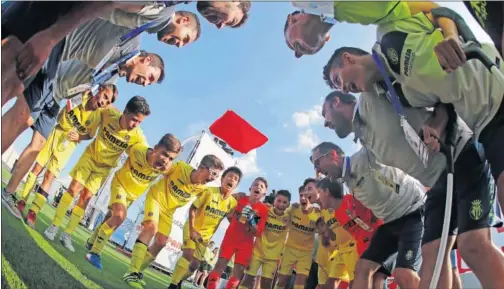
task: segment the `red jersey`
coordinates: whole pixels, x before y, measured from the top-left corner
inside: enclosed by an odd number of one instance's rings
[[[343,227],[346,231],[350,233],[357,242],[357,249],[360,256],[368,247],[374,233],[379,226],[383,224],[383,220],[379,219],[373,214],[371,210],[367,208],[363,205],[351,195],[345,195],[340,206],[335,211],[334,215],[336,219]]]
[[[244,245],[247,244],[253,244],[254,237],[261,235],[265,226],[266,221],[268,216],[268,207],[261,202],[255,204],[251,204],[248,197],[244,197],[239,200],[237,206],[235,210],[236,214],[234,215],[232,220],[229,226],[226,231],[225,236],[232,236],[233,240]],[[257,231],[255,235],[250,231],[250,227],[248,221],[246,223],[242,223],[239,221],[239,217],[244,207],[248,206],[246,205],[250,205],[255,212],[256,217],[257,225],[256,224]]]

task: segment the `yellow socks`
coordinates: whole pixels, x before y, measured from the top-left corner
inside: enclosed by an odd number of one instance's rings
[[[128,271],[131,272],[140,272],[140,269],[142,265],[144,258],[146,255],[148,247],[144,244],[138,241],[137,241],[134,246],[133,248],[132,255],[129,268]]]
[[[34,186],[37,178],[37,177],[38,176],[31,172],[30,171],[27,177],[27,179],[21,196],[26,202],[28,198],[30,193]]]
[[[142,272],[152,264],[155,260],[155,256],[154,256],[147,250],[145,254],[144,258],[141,265],[139,269],[140,271],[138,272]]]
[[[106,244],[113,233],[115,229],[116,228],[112,228],[106,223],[108,222],[104,222],[96,231],[98,231],[97,236],[94,242],[93,241],[93,246],[91,250],[91,253],[98,254],[100,254]]]
[[[303,289],[304,287],[304,285],[294,285],[294,289]]]
[[[58,227],[61,226],[61,223],[66,214],[66,212],[71,204],[73,200],[73,196],[68,192],[65,192],[62,196],[58,205],[55,216],[53,220],[52,224]]]
[[[36,214],[38,214],[39,211],[42,210],[43,206],[45,205],[47,200],[45,196],[39,193],[37,193],[31,205],[30,210],[31,210]]]
[[[182,256],[177,262],[174,273],[173,272],[171,283],[174,284],[179,284],[183,279],[189,271],[189,267],[190,263],[187,259]]]
[[[238,288],[239,289],[248,289],[248,287],[240,285]]]
[[[72,211],[72,213],[70,217],[70,219],[64,232],[70,235],[74,232],[78,225],[81,220],[85,214],[85,210],[83,208],[76,206],[75,206]]]

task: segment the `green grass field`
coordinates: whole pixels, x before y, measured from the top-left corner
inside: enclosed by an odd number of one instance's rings
[[[102,259],[104,270],[100,271],[88,263],[85,258],[86,250],[83,245],[91,233],[80,226],[73,235],[73,244],[76,252],[71,254],[59,241],[59,234],[53,242],[45,238],[43,231],[48,227],[56,210],[47,204],[38,217],[36,230],[32,230],[22,222],[11,215],[9,211],[2,206],[1,215],[1,260],[2,288],[21,289],[30,288],[97,288],[131,288],[120,279],[126,271],[129,263],[129,257],[117,252],[112,244],[108,244],[102,255]],[[146,288],[168,288],[170,277],[149,267],[144,274],[144,279],[147,284]],[[9,175],[2,168],[2,180]],[[64,221],[63,226],[67,223]]]

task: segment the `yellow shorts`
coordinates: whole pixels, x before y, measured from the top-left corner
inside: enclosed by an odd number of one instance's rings
[[[279,269],[279,274],[284,275],[291,275],[294,265],[296,265],[296,273],[303,275],[308,275],[311,267],[312,261],[312,251],[302,250],[290,247],[285,247],[282,256]]]
[[[98,165],[93,161],[91,156],[87,153],[83,153],[79,160],[69,174],[73,179],[83,185],[89,191],[94,194],[99,190],[110,174],[114,167],[105,167]]]
[[[245,272],[247,274],[251,276],[255,277],[260,268],[261,268],[261,277],[273,279],[276,271],[277,265],[278,260],[267,260],[259,257],[254,254],[253,254],[249,263],[249,265]]]
[[[144,217],[143,222],[152,221],[158,224],[158,233],[168,237],[170,235],[173,219],[172,217],[175,212],[175,210],[168,211],[162,207],[159,203],[152,195],[150,191],[147,194],[144,206]]]
[[[77,145],[77,143],[68,140],[67,135],[68,132],[63,131],[56,126],[51,132],[44,146],[37,156],[36,163],[44,167],[56,177],[58,177],[61,171],[65,166],[70,157],[74,151]]]
[[[339,250],[336,250],[335,253],[330,256],[328,268],[330,268],[329,275],[330,278],[336,278],[348,282],[353,280],[355,276],[355,267],[357,262],[359,258],[356,245],[352,242],[349,243],[353,245],[348,245],[340,247]]]
[[[120,182],[117,177],[114,176],[111,182],[111,196],[109,204],[109,209],[111,209],[112,205],[115,204],[122,204],[128,209],[132,202],[139,198],[134,195],[129,193],[128,193]]]
[[[321,286],[322,285],[326,284],[329,277],[328,276],[328,268],[325,266],[321,266],[319,263],[318,270],[318,282]]]
[[[190,249],[194,250],[194,256],[197,260],[202,261],[204,261],[204,254],[208,245],[208,241],[210,240],[205,240],[204,239],[202,243],[196,243],[190,239],[190,231],[188,227],[189,226],[184,226],[183,233],[183,244],[182,249]]]

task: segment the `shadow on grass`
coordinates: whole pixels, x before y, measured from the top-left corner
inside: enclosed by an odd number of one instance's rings
[[[28,232],[29,229],[22,223],[5,210],[2,210],[2,253],[11,266],[13,270],[26,285],[29,288],[88,288],[78,280],[77,280],[68,273],[68,268],[63,268],[53,258],[59,258],[62,256],[52,256],[52,258],[46,253],[45,248],[41,248]],[[43,238],[41,235],[35,238]],[[41,240],[49,246],[45,240]]]

